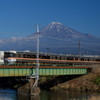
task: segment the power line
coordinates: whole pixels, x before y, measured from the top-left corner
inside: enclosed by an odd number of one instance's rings
[[[48,37],[46,38],[49,38],[59,40],[67,41],[76,42],[77,43],[79,41],[67,40],[58,38]],[[80,41],[80,43],[92,45],[100,45],[100,44],[92,43],[93,44],[89,43],[83,42]]]
[[[89,50],[96,51],[100,52],[100,50],[92,49],[86,47],[82,47],[80,48],[84,48]]]

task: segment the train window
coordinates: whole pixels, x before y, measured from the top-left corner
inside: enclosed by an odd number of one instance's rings
[[[59,57],[55,56],[55,60],[56,59]]]
[[[23,58],[27,58],[27,55],[25,54],[24,53]]]
[[[84,58],[81,58],[81,61],[84,61]]]
[[[27,55],[27,58],[31,58],[31,55]]]
[[[75,58],[75,60],[78,60],[78,58]]]
[[[60,59],[58,60],[61,60],[61,56]]]
[[[21,57],[21,54],[18,54],[18,57]]]
[[[47,56],[46,59],[50,59],[50,56]]]
[[[7,52],[5,53],[5,57],[15,57],[17,55],[15,53]]]
[[[68,56],[67,60],[73,60],[73,58],[69,57]]]

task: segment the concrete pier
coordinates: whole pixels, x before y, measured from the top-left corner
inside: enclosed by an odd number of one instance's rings
[[[30,79],[30,94],[31,96],[35,96],[40,94],[40,88],[38,87],[33,87],[34,83],[35,83],[35,79]]]
[[[40,88],[38,87],[32,87],[30,90],[30,94],[31,96],[35,96],[40,94]]]
[[[20,94],[24,94],[28,95],[35,96],[40,94],[40,88],[38,87],[33,87],[35,80],[36,79],[30,79],[28,83],[27,81],[26,83],[22,85],[17,88],[17,93]]]

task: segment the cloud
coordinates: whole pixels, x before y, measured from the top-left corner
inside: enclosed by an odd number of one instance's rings
[[[24,37],[11,37],[13,38],[9,39],[9,41],[14,42],[21,41],[25,39]]]
[[[11,40],[14,42],[16,42],[17,38],[16,37],[12,37]]]

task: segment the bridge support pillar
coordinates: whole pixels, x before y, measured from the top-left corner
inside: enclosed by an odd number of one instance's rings
[[[33,87],[35,81],[36,80],[31,78],[30,81],[30,95],[34,96],[35,95],[39,95],[40,93],[40,88],[38,87]]]
[[[25,82],[25,83],[18,87],[17,92],[19,94],[26,94],[34,96],[35,95],[39,95],[40,93],[40,88],[38,87],[33,87],[35,80],[36,79],[31,78],[30,77],[29,82]]]
[[[32,87],[30,90],[30,95],[35,96],[40,94],[40,88],[38,87]]]

